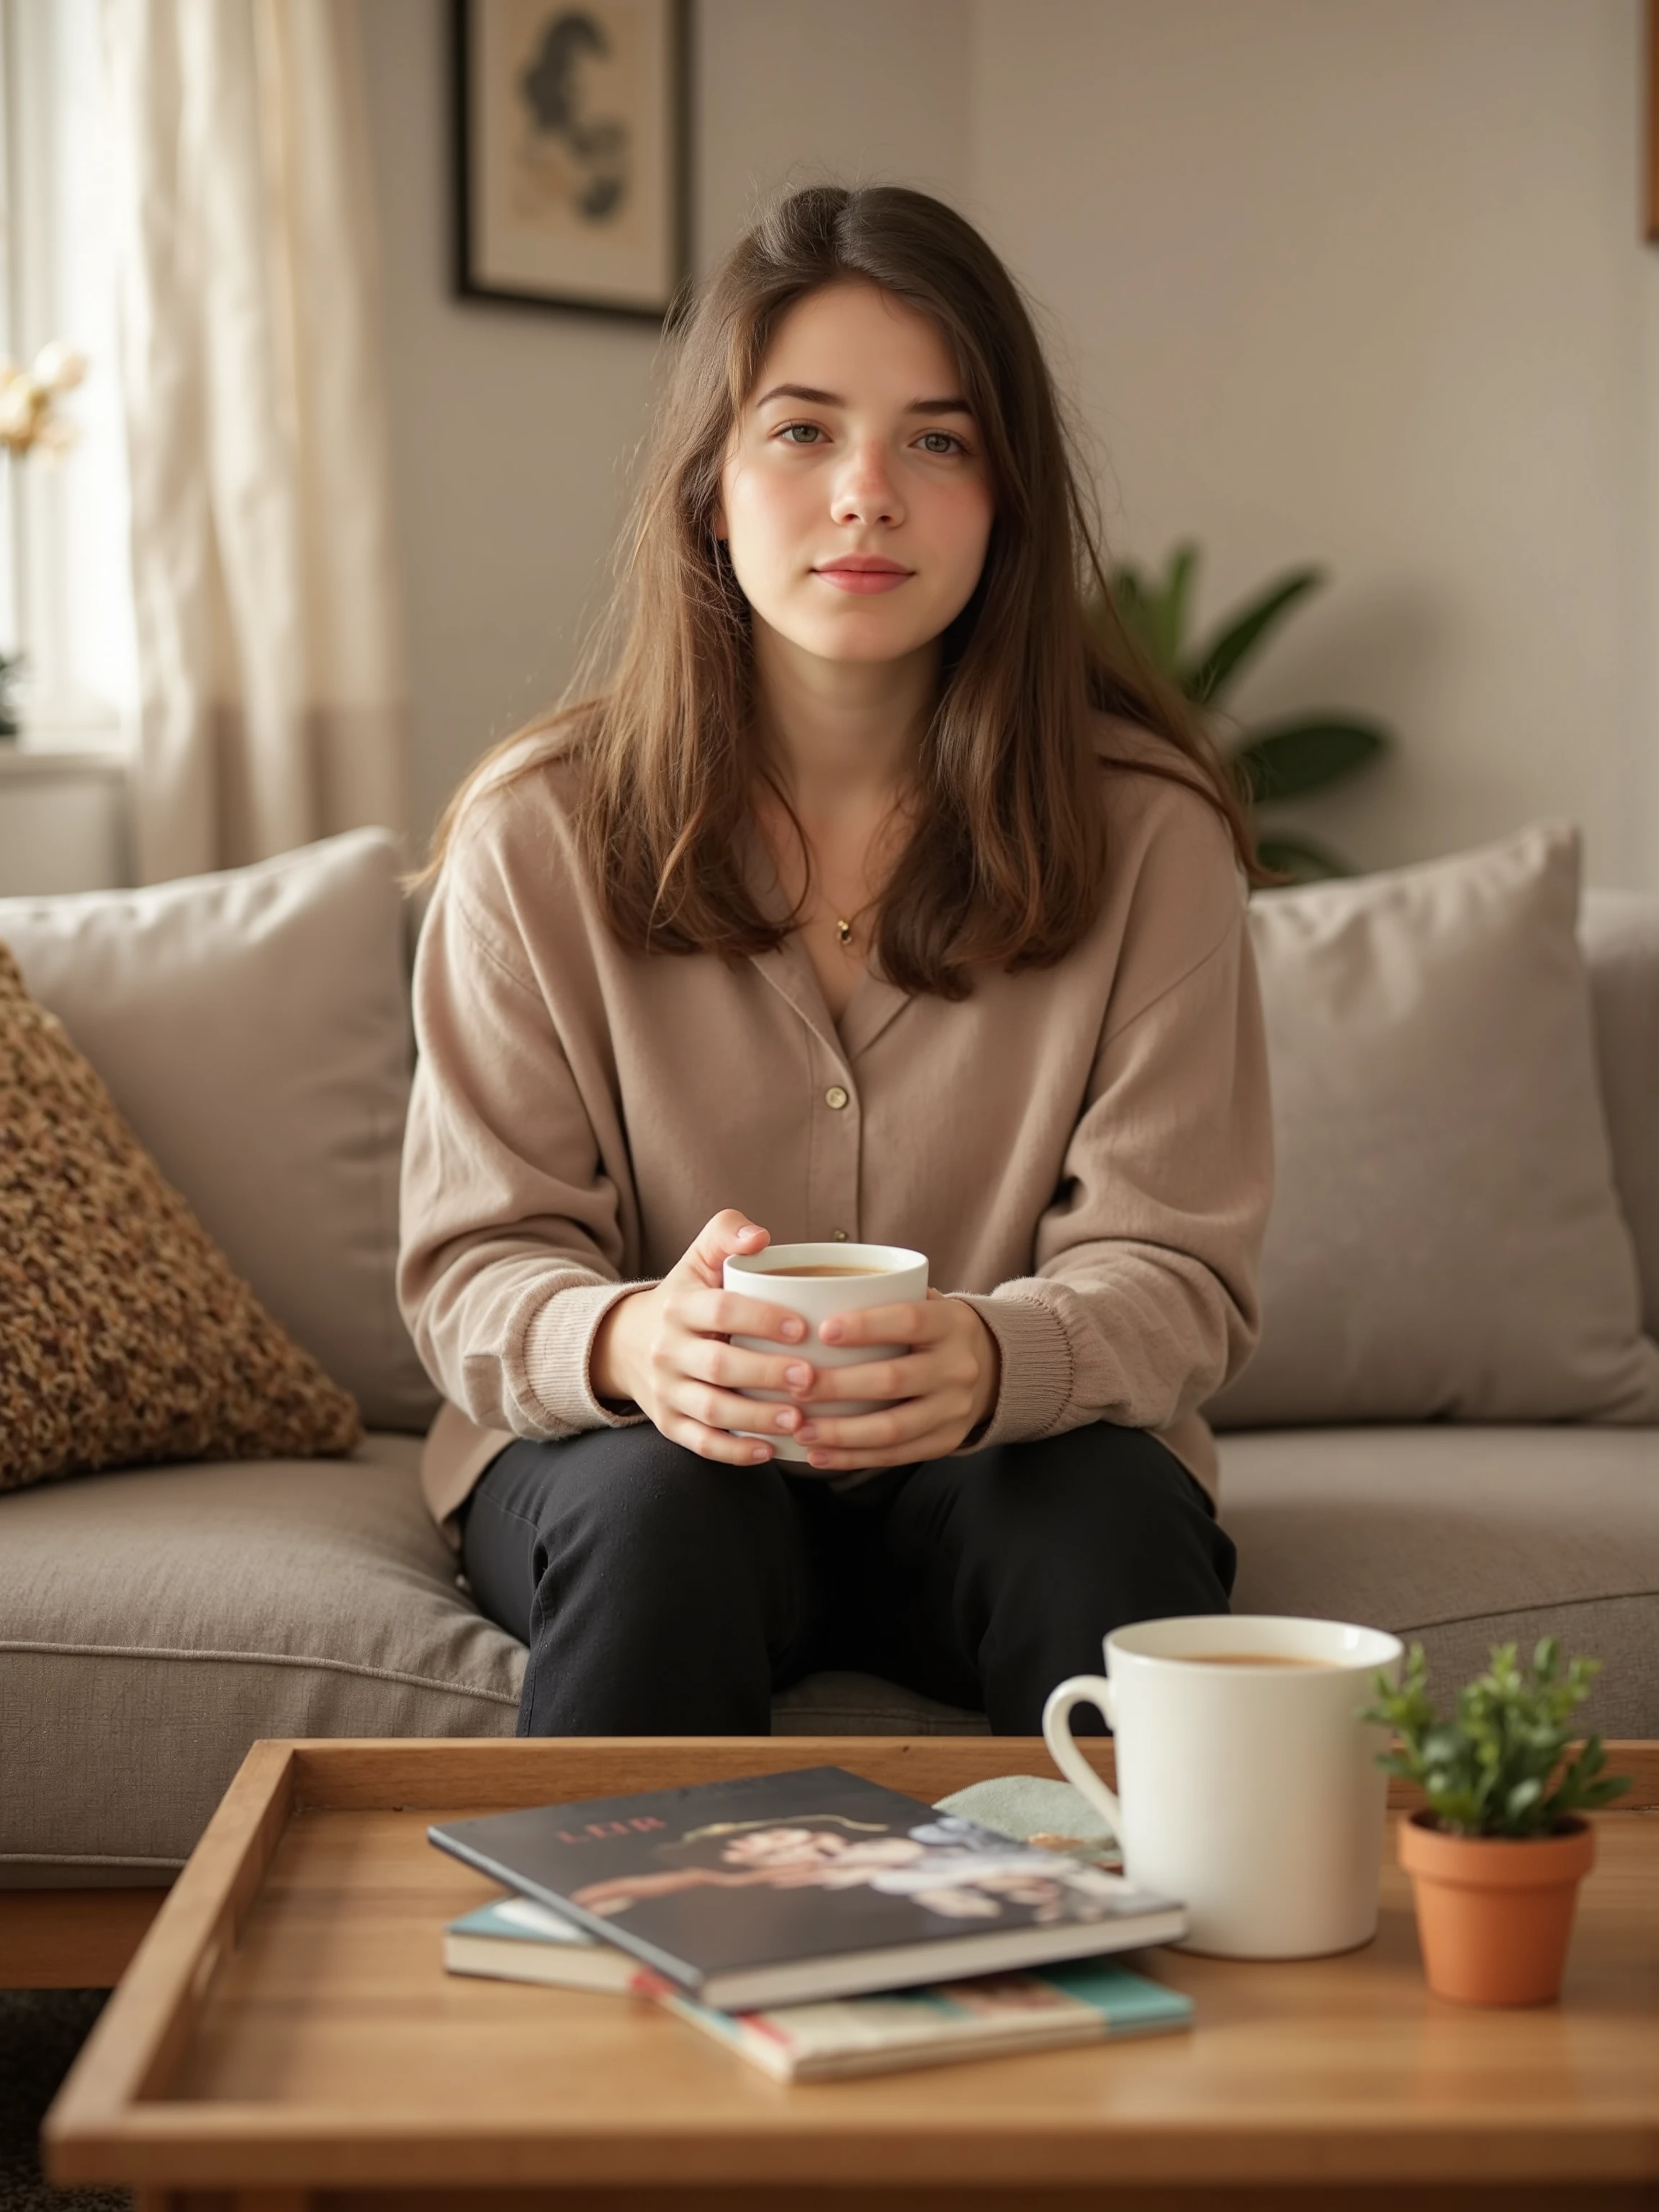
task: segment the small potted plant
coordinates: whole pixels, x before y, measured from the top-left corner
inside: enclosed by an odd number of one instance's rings
[[[1559,1992],[1579,1881],[1594,1863],[1595,1832],[1581,1815],[1604,1805],[1630,1786],[1630,1778],[1602,1775],[1607,1759],[1600,1736],[1591,1735],[1562,1767],[1571,1741],[1569,1717],[1585,1696],[1600,1662],[1575,1657],[1562,1672],[1559,1644],[1548,1638],[1537,1645],[1529,1671],[1518,1665],[1515,1644],[1492,1648],[1489,1669],[1458,1692],[1455,1717],[1442,1721],[1427,1698],[1425,1655],[1413,1644],[1398,1688],[1379,1674],[1376,1703],[1362,1717],[1390,1726],[1400,1741],[1378,1763],[1421,1785],[1429,1803],[1399,1829],[1399,1860],[1413,1878],[1419,1932],[1429,1984],[1438,1996],[1475,2005],[1526,2005],[1551,2002]]]

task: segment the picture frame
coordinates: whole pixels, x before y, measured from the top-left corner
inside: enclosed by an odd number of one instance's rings
[[[689,0],[452,0],[456,294],[462,298],[663,320],[689,271]]]

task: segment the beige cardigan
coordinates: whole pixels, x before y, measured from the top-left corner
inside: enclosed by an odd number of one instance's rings
[[[732,964],[714,955],[644,957],[623,950],[601,920],[571,843],[569,766],[556,763],[486,792],[470,806],[440,876],[420,941],[415,982],[417,1065],[404,1156],[398,1296],[422,1358],[446,1398],[423,1458],[425,1494],[445,1526],[491,1456],[514,1437],[549,1440],[646,1418],[607,1408],[589,1387],[589,1352],[600,1318],[620,1295],[661,1278],[715,1212],[735,1206],[780,1242],[839,1237],[903,1244],[927,1253],[934,1286],[969,1298],[1001,1347],[1000,1394],[975,1449],[1103,1420],[1153,1431],[1213,1494],[1215,1447],[1198,1408],[1238,1373],[1259,1333],[1255,1273],[1273,1181],[1264,1032],[1238,875],[1226,832],[1205,801],[1154,776],[1103,770],[1109,811],[1107,884],[1093,928],[1064,961],[1047,969],[981,972],[965,1001],[908,995],[866,970],[837,1024],[799,940]],[[744,861],[767,912],[787,910],[763,841],[753,832]],[[1163,742],[1101,717],[1097,749],[1130,758]]]

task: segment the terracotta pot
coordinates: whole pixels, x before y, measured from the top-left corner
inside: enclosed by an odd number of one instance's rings
[[[1585,1820],[1571,1817],[1555,1833],[1528,1839],[1467,1838],[1437,1829],[1428,1813],[1419,1812],[1401,1825],[1398,1832],[1399,1863],[1413,1877],[1418,1927],[1427,1979],[1436,1994],[1463,2003],[1492,2006],[1541,2004],[1559,1996],[1579,1882],[1595,1861],[1595,1832]]]

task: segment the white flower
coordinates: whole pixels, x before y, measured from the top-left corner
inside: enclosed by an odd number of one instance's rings
[[[34,381],[46,392],[68,392],[82,382],[88,368],[85,356],[62,340],[53,340],[41,349],[35,360],[33,374]]]

